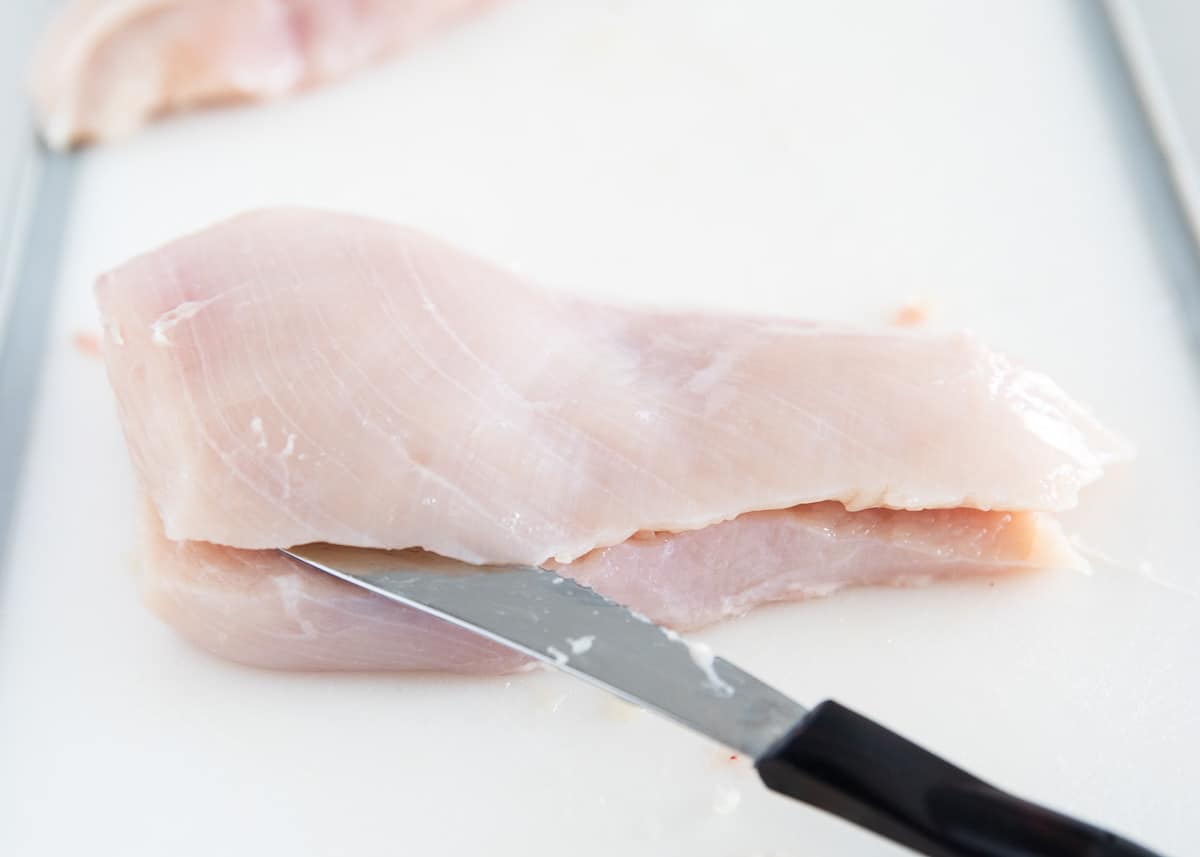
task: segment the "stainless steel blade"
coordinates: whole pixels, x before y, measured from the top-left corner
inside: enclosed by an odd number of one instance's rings
[[[793,728],[807,712],[804,707],[698,644],[690,642],[571,580],[539,568],[519,566],[473,566],[418,551],[382,551],[314,543],[284,551],[297,560],[356,585],[465,627],[610,691],[631,702],[662,714],[756,760]]]

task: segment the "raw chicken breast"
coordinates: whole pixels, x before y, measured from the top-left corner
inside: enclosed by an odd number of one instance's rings
[[[468,562],[546,564],[673,627],[687,629],[741,613],[763,602],[820,595],[851,584],[894,584],[1080,563],[1048,512],[1075,504],[1077,491],[1126,449],[1046,377],[1015,366],[970,337],[858,331],[788,320],[620,309],[543,291],[416,232],[354,217],[299,210],[271,210],[235,219],[135,260],[98,283],[105,357],[135,467],[152,508],[145,531],[148,599],[157,612],[199,645],[235,660],[282,668],[506,670],[519,658],[293,563],[271,549],[315,540],[384,548],[420,548]]]
[[[147,605],[189,641],[225,659],[262,667],[297,670],[402,671],[434,670],[473,673],[510,672],[520,667],[526,659],[507,648],[414,609],[368,595],[363,590],[297,564],[276,551],[246,551],[200,542],[174,542],[164,539],[156,517],[151,511],[143,522],[141,538],[142,589]]]
[[[355,217],[275,209],[240,218],[137,259],[98,283],[105,357],[135,466],[171,540],[201,540],[239,548],[271,548],[320,540],[366,547],[418,547],[477,564],[566,562],[644,531],[691,531],[753,511],[835,500],[849,508],[1051,510],[1072,506],[1080,486],[1096,478],[1122,445],[1045,377],[1012,365],[968,336],[856,331],[787,320],[623,310],[547,293],[413,231]]]
[[[494,0],[75,0],[56,20],[42,44],[33,69],[34,101],[46,142],[58,148],[125,135],[156,115],[198,105],[270,98],[335,79],[415,43],[431,33]]]
[[[964,509],[915,512],[880,510],[849,511],[831,501],[779,511],[755,512],[699,530],[680,533],[642,533],[619,545],[594,551],[557,570],[677,631],[690,629],[743,613],[761,603],[821,596],[848,586],[865,584],[916,585],[936,579],[989,575],[1026,569],[1079,566],[1081,562],[1053,520],[1041,513],[984,512]],[[230,660],[269,668],[320,670],[443,670],[487,673],[513,670],[522,664],[521,656],[470,633],[307,568],[274,551],[239,550],[200,542],[175,542],[165,539],[152,511],[145,522],[143,588],[150,607],[193,643]]]

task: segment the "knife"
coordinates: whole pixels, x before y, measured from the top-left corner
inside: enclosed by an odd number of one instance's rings
[[[763,782],[770,790],[812,805],[930,857],[1157,857],[1153,852],[1107,831],[1011,795],[992,786],[837,702],[827,700],[810,710],[697,643],[693,643],[569,579],[535,566],[472,566],[419,551],[384,551],[313,543],[282,551],[297,561],[382,596],[452,622],[674,720],[753,760]]]

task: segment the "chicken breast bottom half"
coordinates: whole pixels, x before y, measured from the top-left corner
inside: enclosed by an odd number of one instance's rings
[[[415,231],[358,217],[279,208],[245,215],[136,259],[98,282],[104,356],[146,505],[142,528],[145,590],[150,607],[191,641],[231,660],[276,668],[501,671],[519,667],[521,658],[470,634],[295,564],[274,549],[317,541],[391,549],[420,549],[472,563],[550,566],[676,630],[690,629],[740,614],[764,602],[806,598],[861,584],[908,585],[942,579],[1082,564],[1052,514],[1076,504],[1079,490],[1129,449],[1045,376],[1015,365],[969,336],[837,327],[787,319],[623,309],[544,291]]]

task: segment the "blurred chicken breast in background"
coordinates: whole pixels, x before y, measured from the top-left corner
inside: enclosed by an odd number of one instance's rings
[[[32,85],[35,110],[43,137],[51,147],[61,149],[125,136],[156,117],[192,107],[270,99],[329,82],[400,51],[497,0],[75,0],[54,21],[35,56]]]

